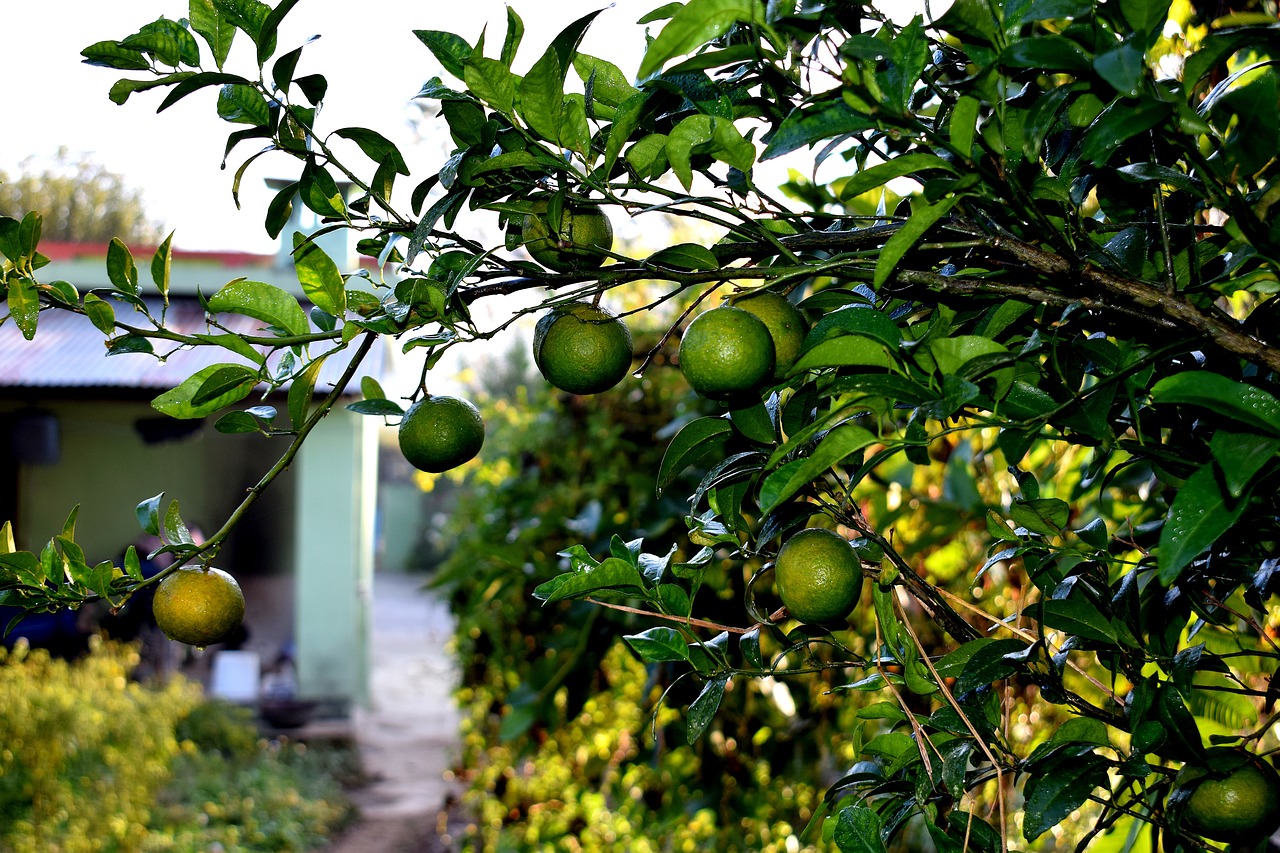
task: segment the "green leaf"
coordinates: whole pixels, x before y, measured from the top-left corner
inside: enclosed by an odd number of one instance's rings
[[[1046,831],[1057,825],[1083,804],[1094,790],[1107,783],[1107,770],[1109,762],[1101,755],[1091,752],[1080,756],[1070,755],[1057,756],[1055,760],[1038,765],[1030,775],[1024,787],[1025,804],[1023,834],[1028,841],[1033,841]]]
[[[36,332],[39,313],[39,299],[35,281],[24,276],[17,276],[10,279],[7,291],[7,308],[25,339],[32,340]]]
[[[154,253],[151,263],[151,276],[166,305],[168,304],[172,257],[171,243],[173,235],[171,231]]]
[[[779,506],[811,481],[820,476],[830,468],[842,462],[851,455],[877,442],[877,438],[863,427],[850,423],[844,423],[832,428],[809,456],[795,470],[786,483],[772,498],[769,503],[761,506],[761,514],[766,514]]]
[[[886,849],[882,836],[883,826],[879,815],[870,807],[861,803],[853,806],[847,806],[838,813],[833,839],[840,853],[885,853]]]
[[[309,239],[300,232],[293,232],[293,255],[298,279],[306,295],[315,306],[335,317],[344,316],[346,308],[346,293],[343,278],[336,264],[315,241]]]
[[[178,500],[172,500],[164,517],[163,537],[169,544],[193,544],[193,539],[187,526],[182,520]]]
[[[1162,584],[1169,586],[1177,579],[1183,569],[1235,524],[1249,502],[1248,497],[1234,498],[1226,493],[1215,472],[1215,465],[1207,461],[1189,477],[1178,491],[1161,530],[1157,553],[1158,575]]]
[[[139,503],[136,507],[136,515],[142,530],[154,536],[159,536],[160,530],[159,526],[160,506],[165,494],[161,493]]]
[[[897,157],[889,161],[862,170],[847,180],[840,190],[840,197],[842,201],[854,198],[869,190],[881,187],[893,179],[921,171],[940,170],[957,175],[955,167],[935,155],[926,153],[914,153]]]
[[[748,407],[738,408],[730,410],[730,419],[739,432],[754,441],[764,444],[773,444],[777,437],[776,422],[776,402],[771,406],[763,402]]]
[[[1134,103],[1129,100],[1117,100],[1107,107],[1089,126],[1080,148],[1081,158],[1100,166],[1105,165],[1122,143],[1137,135],[1144,133],[1166,119],[1172,113],[1172,105],[1149,98]]]
[[[222,334],[208,334],[198,333],[192,336],[199,340],[226,349],[243,357],[247,360],[262,365],[265,361],[265,356],[238,335],[226,333]]]
[[[792,110],[767,140],[768,144],[760,159],[767,160],[822,141],[876,128],[879,124],[873,117],[854,111],[842,98],[831,98],[810,107],[798,107]]]
[[[641,92],[631,85],[625,74],[615,65],[606,60],[581,53],[576,53],[573,59],[573,67],[583,82],[591,81],[594,100],[615,108]]]
[[[386,399],[371,398],[351,403],[344,407],[348,410],[362,415],[381,416],[391,416],[402,415],[404,411],[403,407],[393,401]]]
[[[277,36],[280,23],[300,0],[279,0],[261,23],[255,40],[257,44],[257,58],[259,66],[264,66],[275,51],[277,43]]]
[[[1085,717],[1071,717],[1057,727],[1051,736],[1049,742],[1053,744],[1076,743],[1088,743],[1100,746],[1109,746],[1110,742],[1107,725],[1098,720]]]
[[[188,95],[199,90],[213,85],[234,84],[242,84],[247,85],[249,81],[237,75],[218,72],[195,73],[186,77],[175,85],[166,95],[157,109],[157,112],[162,112]]]
[[[208,380],[220,371],[229,368],[244,370],[243,365],[215,364],[204,368],[191,376],[178,386],[154,398],[151,404],[159,412],[178,419],[191,419],[202,418],[245,397],[253,390],[254,384],[246,382],[234,386],[215,396],[204,399],[197,403],[195,399]]]
[[[677,56],[692,52],[703,45],[727,33],[733,25],[740,22],[763,23],[766,19],[764,5],[758,0],[691,0],[678,10],[647,49],[637,76],[642,82],[656,75],[667,61]]]
[[[895,363],[895,359],[889,354],[884,343],[877,339],[855,334],[849,334],[826,339],[804,350],[789,370],[788,375],[793,376],[818,368],[864,366],[889,368]]]
[[[1042,620],[1045,625],[1090,640],[1109,642],[1117,642],[1117,635],[1109,619],[1101,614],[1096,606],[1090,602],[1074,599],[1055,599],[1042,602]]]
[[[1210,371],[1189,371],[1167,377],[1157,382],[1151,389],[1152,401],[1158,404],[1178,403],[1196,405],[1274,435],[1280,435],[1280,400],[1265,390]]]
[[[134,295],[140,295],[137,270],[130,251],[126,245],[117,238],[113,238],[109,244],[106,262],[108,278],[114,287],[123,292]]]
[[[670,627],[658,626],[635,635],[624,635],[624,639],[645,662],[684,661],[689,660],[689,651],[686,643],[678,631]]]
[[[409,175],[410,173],[401,153],[394,143],[378,132],[362,127],[348,127],[334,131],[334,135],[353,141],[359,146],[363,153],[376,163],[381,163],[389,156],[397,174]]]
[[[1009,67],[1043,69],[1078,73],[1090,71],[1089,58],[1076,43],[1062,36],[1056,35],[1046,35],[1038,37],[1021,39],[1012,43],[1000,54],[999,62]]]
[[[1096,72],[1123,96],[1134,97],[1138,95],[1147,70],[1143,48],[1133,40],[1127,40],[1121,44],[1096,56],[1093,65]]]
[[[113,68],[119,70],[150,70],[150,63],[145,59],[142,50],[125,48],[115,41],[101,41],[87,47],[81,51],[85,63],[90,65]]]
[[[533,592],[534,597],[547,603],[573,598],[584,597],[595,591],[605,589],[643,589],[644,585],[639,570],[628,562],[614,557],[609,557],[596,566],[576,572],[563,574],[536,587]]]
[[[1232,498],[1239,498],[1252,482],[1256,474],[1272,462],[1280,448],[1280,437],[1259,435],[1251,433],[1238,433],[1220,429],[1215,432],[1210,441],[1210,449],[1223,474],[1225,487]]]
[[[217,432],[225,434],[242,434],[260,431],[262,427],[261,423],[251,415],[244,411],[232,411],[223,415],[215,422],[214,427]]]
[[[686,714],[687,738],[690,744],[695,743],[705,732],[713,720],[722,700],[728,678],[723,676],[707,680],[699,694],[689,706]]]
[[[883,343],[891,351],[897,350],[903,339],[902,330],[893,319],[883,312],[860,305],[851,305],[827,313],[813,327],[805,341],[806,347],[810,347],[836,333],[851,333],[868,337]]]
[[[511,6],[507,6],[507,28],[500,56],[501,60],[509,69],[512,65],[525,31],[524,22]]]
[[[240,279],[223,287],[208,300],[208,310],[213,313],[234,313],[260,320],[288,335],[305,335],[308,330],[307,316],[297,299],[282,289],[271,284]]]
[[[229,122],[261,126],[269,125],[270,119],[270,108],[264,95],[253,86],[232,83],[222,86],[218,92],[217,111],[219,117]]]
[[[548,48],[543,55],[519,82],[519,112],[531,130],[543,139],[555,143],[559,142],[564,109],[564,94],[563,85],[566,71],[560,66],[558,55],[553,46]]]
[[[978,100],[968,95],[964,95],[959,98],[952,111],[949,121],[949,132],[952,144],[964,157],[972,157],[972,145],[975,134],[979,110],[981,105]]]
[[[321,356],[307,365],[305,369],[293,377],[287,396],[287,405],[293,429],[297,430],[303,426],[309,416],[311,399],[314,394],[316,383],[326,356]]]
[[[179,72],[155,79],[143,80],[121,79],[111,86],[108,97],[116,105],[123,105],[132,94],[157,88],[177,84],[196,75],[195,72]]]
[[[513,109],[518,78],[504,65],[499,61],[483,57],[468,58],[464,68],[464,79],[470,92],[501,113],[509,116]]]
[[[191,405],[198,407],[241,389],[247,382],[249,391],[257,384],[258,376],[257,371],[241,365],[228,365],[215,371],[208,376],[191,398]]]
[[[722,418],[703,417],[686,424],[671,441],[663,456],[656,481],[656,491],[659,496],[684,470],[707,459],[722,456],[733,428],[730,422]]]
[[[911,216],[907,221],[885,244],[878,257],[873,277],[873,286],[878,289],[888,280],[905,254],[937,222],[948,213],[959,200],[959,196],[951,196],[932,204],[914,204]]]
[[[193,30],[204,39],[211,49],[216,66],[221,70],[229,53],[236,31],[234,24],[217,7],[212,0],[189,0],[189,19]]]
[[[755,147],[741,135],[730,120],[706,115],[694,115],[684,119],[675,127],[667,138],[665,151],[673,170],[687,191],[692,185],[692,167],[691,158],[694,153],[705,153],[743,172],[749,171],[755,162]]]
[[[246,33],[257,45],[264,24],[272,11],[270,7],[258,0],[214,0],[215,4],[232,23]]]
[[[1171,0],[1120,0],[1119,4],[1121,13],[1125,20],[1136,34],[1152,39],[1163,30],[1168,16]]]
[[[1030,531],[1048,536],[1060,535],[1069,518],[1070,507],[1064,500],[1049,498],[1029,500],[1015,500],[1011,508],[1011,518],[1020,526]]]
[[[472,47],[461,37],[449,32],[432,30],[413,30],[414,35],[428,48],[448,73],[459,79],[465,79],[465,66],[472,53]]]
[[[646,263],[674,268],[681,270],[710,270],[719,269],[721,263],[712,252],[701,245],[693,243],[682,243],[659,250],[646,259]]]
[[[114,332],[114,322],[115,318],[113,306],[93,294],[86,294],[84,298],[84,308],[86,313],[93,325],[105,334],[110,334]]]
[[[930,46],[925,34],[921,17],[917,15],[895,35],[889,45],[888,67],[878,74],[883,92],[890,108],[899,114],[907,114],[909,101],[914,90],[920,83],[923,72],[930,55]]]

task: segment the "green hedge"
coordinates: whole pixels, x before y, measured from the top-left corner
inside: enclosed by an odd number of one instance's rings
[[[40,650],[0,650],[0,849],[10,853],[185,853],[219,848],[225,853],[308,850],[319,844],[351,815],[340,787],[345,757],[259,739],[250,714],[220,703],[205,702],[197,684],[178,677],[161,686],[140,684],[129,677],[138,660],[135,647],[95,641],[87,655],[70,663]]]

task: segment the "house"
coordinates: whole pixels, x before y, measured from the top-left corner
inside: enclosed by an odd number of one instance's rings
[[[12,519],[19,548],[35,551],[60,530],[72,506],[80,505],[76,535],[90,561],[115,559],[141,534],[134,506],[159,493],[179,502],[183,518],[210,531],[224,521],[287,448],[291,437],[220,433],[212,427],[217,416],[194,421],[165,418],[149,402],[207,364],[239,360],[218,346],[172,351],[156,346],[163,358],[137,353],[107,356],[103,336],[86,318],[65,311],[44,311],[34,340],[26,342],[11,321],[0,325],[0,520]],[[294,461],[244,517],[214,562],[237,577],[247,597],[245,648],[269,665],[284,651],[292,650],[300,696],[349,703],[367,698],[369,663],[369,618],[374,550],[377,436],[383,420],[351,413],[338,404],[313,432]],[[275,255],[173,251],[168,326],[206,331],[196,289],[208,295],[237,277],[266,282],[302,296],[287,251]],[[105,245],[42,243],[39,250],[52,261],[40,271],[41,281],[68,280],[82,293],[108,286]],[[343,366],[336,356],[327,361],[315,393],[326,394]],[[376,377],[385,368],[386,352],[375,347],[361,370]],[[283,394],[260,400],[251,395],[241,406],[274,405],[288,421]],[[133,251],[144,281],[151,250]],[[262,327],[258,321],[236,316],[243,331]],[[330,243],[325,247],[341,266],[346,259]],[[117,317],[127,318],[130,306],[117,303]],[[285,229],[286,247],[300,221]]]

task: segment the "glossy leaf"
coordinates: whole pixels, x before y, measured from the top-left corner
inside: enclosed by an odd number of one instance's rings
[[[833,840],[841,853],[885,853],[886,849],[882,836],[883,826],[879,815],[867,805],[859,804],[842,808],[838,814]]]
[[[137,270],[131,253],[127,246],[117,238],[113,238],[109,244],[106,262],[108,277],[114,287],[123,292],[135,295],[140,295]]]
[[[1242,382],[1234,381],[1223,375],[1207,371],[1188,371],[1164,378],[1151,387],[1152,400],[1158,404],[1190,404],[1205,408],[1249,426],[1274,435],[1280,435],[1280,400],[1266,390]]]
[[[919,241],[928,230],[950,211],[960,198],[956,196],[951,196],[932,204],[922,204],[913,208],[911,217],[885,244],[877,259],[873,279],[873,285],[878,288],[889,279],[906,253]]]
[[[341,317],[346,311],[346,293],[344,280],[336,264],[323,250],[316,241],[309,239],[300,232],[294,232],[292,254],[298,279],[307,298],[317,307],[335,317]]]
[[[178,386],[154,398],[151,406],[163,414],[179,419],[190,419],[203,418],[224,407],[242,399],[253,390],[253,383],[241,383],[225,389],[215,396],[208,396],[199,402],[195,399],[208,380],[220,371],[230,368],[239,371],[245,370],[242,365],[216,364],[204,368],[189,377]]]
[[[7,291],[7,309],[25,339],[32,340],[36,332],[39,314],[38,292],[34,280],[23,276],[17,276],[10,279]]]
[[[546,603],[586,596],[595,591],[607,589],[643,589],[644,585],[639,570],[627,561],[613,557],[609,557],[596,566],[582,571],[563,574],[536,587],[533,592],[534,597]]]
[[[877,439],[873,434],[864,428],[851,423],[844,423],[832,429],[788,479],[768,503],[761,506],[762,514],[770,512],[797,493],[800,489],[832,467],[841,463],[852,455],[875,443]]]
[[[1024,790],[1025,799],[1023,834],[1028,841],[1032,841],[1059,823],[1081,806],[1096,789],[1106,784],[1108,761],[1101,755],[1092,752],[1079,756],[1064,756],[1046,766],[1040,766],[1028,777]]]
[[[228,284],[215,293],[208,301],[208,310],[213,313],[233,313],[248,316],[266,323],[279,330],[281,334],[302,335],[308,331],[307,316],[296,298],[274,285],[246,280],[238,280]]]
[[[1161,583],[1171,585],[1191,561],[1206,550],[1222,535],[1233,526],[1248,505],[1248,497],[1232,498],[1218,479],[1213,462],[1203,464],[1189,477],[1178,491],[1161,530],[1157,558]]]
[[[672,627],[658,626],[637,634],[624,635],[624,639],[645,662],[686,661],[690,658],[687,645],[681,634]]]
[[[721,263],[712,252],[699,244],[689,243],[684,243],[664,248],[649,256],[646,263],[682,270],[708,270],[719,269]]]
[[[706,731],[713,720],[722,700],[727,682],[727,677],[710,678],[705,682],[701,691],[688,708],[686,717],[687,737],[689,743],[695,743]]]
[[[311,362],[300,372],[294,376],[290,384],[287,396],[287,406],[293,430],[301,429],[311,415],[311,404],[319,374],[325,360],[323,356]]]
[[[675,57],[688,53],[728,32],[733,25],[739,22],[765,22],[765,10],[760,0],[691,0],[676,12],[649,46],[641,63],[638,76],[642,82],[657,74],[668,61]]]
[[[843,99],[835,98],[826,100],[815,106],[798,107],[789,114],[773,134],[767,138],[768,145],[759,159],[768,160],[816,143],[875,128],[879,125],[874,118],[855,111]]]
[[[733,428],[730,422],[722,418],[703,417],[686,424],[674,437],[664,453],[656,481],[656,490],[659,495],[686,469],[716,455],[722,454]]]

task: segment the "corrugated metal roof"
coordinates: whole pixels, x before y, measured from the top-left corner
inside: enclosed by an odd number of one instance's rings
[[[41,311],[35,338],[27,342],[11,319],[0,325],[0,388],[131,388],[161,390],[172,388],[200,369],[216,363],[250,363],[223,347],[209,346],[175,350],[164,341],[154,341],[156,352],[165,359],[140,352],[106,356],[105,337],[86,317],[63,310]],[[181,334],[218,333],[224,330],[210,328],[198,303],[191,299],[172,300],[166,316],[166,327]],[[341,357],[327,360],[322,369],[316,393],[327,393],[348,363]],[[220,315],[219,322],[232,332],[261,334],[262,322],[238,315]],[[385,349],[376,346],[365,360],[357,376],[381,376],[385,366]],[[117,305],[118,317],[126,320],[127,305]],[[327,344],[312,350],[317,355],[331,347]],[[151,308],[158,315],[159,303]]]

